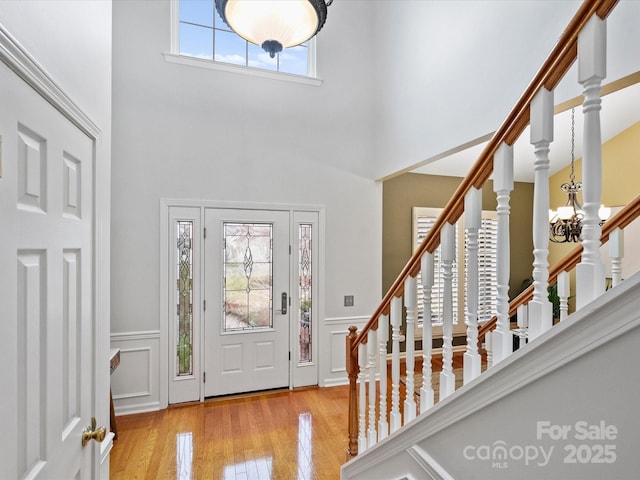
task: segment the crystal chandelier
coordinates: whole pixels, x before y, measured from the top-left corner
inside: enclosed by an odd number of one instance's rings
[[[334,0],[215,0],[216,8],[220,16],[234,32],[244,39],[263,48],[273,58],[285,48],[295,46],[305,42],[318,33],[325,23],[327,12],[327,8]]]
[[[561,190],[566,193],[568,197],[566,205],[558,208],[557,210],[549,210],[550,241],[556,243],[581,242],[582,223],[584,216],[584,212],[577,198],[577,194],[582,188],[582,182],[575,182],[574,164],[575,158],[574,152],[575,148],[575,108],[572,108],[571,115],[571,160],[570,181],[561,185]],[[602,205],[599,210],[600,226],[610,217],[610,209]]]

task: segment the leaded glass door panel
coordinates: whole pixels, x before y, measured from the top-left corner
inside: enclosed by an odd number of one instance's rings
[[[234,210],[210,208],[205,211],[205,324],[205,396],[214,396],[289,386],[289,324],[290,312],[289,287],[290,264],[289,233],[290,215],[288,211]]]

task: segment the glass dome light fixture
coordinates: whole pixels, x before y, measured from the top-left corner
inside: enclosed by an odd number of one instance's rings
[[[584,212],[582,207],[577,198],[577,194],[582,188],[582,182],[575,182],[574,164],[575,158],[574,152],[575,144],[575,108],[573,108],[571,114],[571,162],[570,181],[561,185],[561,190],[566,193],[568,197],[566,205],[558,208],[557,211],[549,210],[550,241],[556,243],[581,242],[582,222],[584,218]],[[610,217],[611,209],[601,205],[599,210],[600,226]]]
[[[310,39],[320,31],[326,20],[327,8],[334,0],[215,0],[216,9],[223,20],[234,32],[247,41],[260,46],[273,58],[285,48],[296,46]]]

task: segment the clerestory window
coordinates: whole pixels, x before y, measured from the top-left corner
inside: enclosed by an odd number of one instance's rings
[[[271,58],[261,47],[248,42],[233,32],[217,13],[214,0],[176,0],[174,7],[174,35],[172,53],[188,57],[208,60],[219,63],[254,69],[311,77],[315,77],[315,65],[312,60],[315,56],[315,39],[295,47],[288,48]]]

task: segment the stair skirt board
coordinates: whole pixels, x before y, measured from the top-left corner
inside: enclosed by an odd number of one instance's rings
[[[395,457],[401,457],[412,450],[425,440],[469,417],[587,354],[640,327],[640,271],[627,279],[520,349],[507,358],[449,396],[396,432],[343,465],[341,479],[363,478],[366,473],[375,471],[376,466],[393,463]]]
[[[455,480],[452,476],[447,473],[445,469],[434,460],[424,449],[417,445],[414,445],[407,450],[409,454],[424,470],[429,477],[426,478],[433,480]]]

